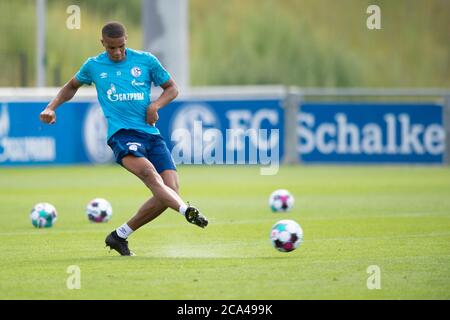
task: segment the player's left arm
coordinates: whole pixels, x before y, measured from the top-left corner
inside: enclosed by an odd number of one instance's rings
[[[169,80],[162,84],[161,87],[163,90],[162,94],[154,101],[148,106],[146,113],[146,119],[147,123],[154,126],[156,122],[159,118],[158,114],[158,110],[165,106],[175,99],[178,95],[178,88],[176,84],[173,79],[169,79]]]

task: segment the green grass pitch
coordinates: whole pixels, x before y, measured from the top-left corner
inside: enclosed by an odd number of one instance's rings
[[[189,224],[176,212],[168,211],[129,237],[130,247],[138,256],[122,257],[104,247],[104,238],[110,231],[126,221],[150,194],[140,181],[122,168],[114,166],[0,168],[0,299],[212,299],[450,299],[450,167],[308,166],[283,166],[276,176],[261,176],[257,166],[179,166],[182,198],[201,208],[211,224],[204,230]],[[303,227],[305,240],[298,250],[288,253],[277,252],[269,243],[270,227],[280,219],[294,219]],[[58,209],[58,220],[52,229],[34,229],[29,219],[29,211],[36,202],[50,202]],[[94,197],[104,197],[111,202],[114,210],[112,220],[104,224],[89,223],[84,212],[86,203]],[[270,213],[267,201],[271,192],[279,188],[289,189],[296,199],[293,212],[281,214]],[[68,289],[67,282],[72,275],[68,266],[77,266],[80,271],[80,289]],[[373,275],[367,269],[374,265],[379,267],[380,289],[369,290],[367,284]]]

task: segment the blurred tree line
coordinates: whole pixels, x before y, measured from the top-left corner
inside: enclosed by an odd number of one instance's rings
[[[282,84],[304,86],[351,87],[448,87],[450,83],[450,1],[444,0],[342,0],[338,1],[328,0],[189,0],[190,73],[192,85]],[[60,86],[75,73],[88,56],[93,56],[103,50],[99,41],[101,25],[110,20],[120,20],[127,26],[129,38],[127,46],[141,50],[141,0],[47,0],[47,85]],[[0,28],[2,35],[0,45],[0,86],[34,86],[35,73],[35,2],[30,0],[1,0],[0,5]],[[70,30],[66,28],[67,6],[76,4],[81,7],[81,30]],[[369,15],[366,11],[370,4],[377,4],[381,9],[381,30],[369,30],[365,24]]]

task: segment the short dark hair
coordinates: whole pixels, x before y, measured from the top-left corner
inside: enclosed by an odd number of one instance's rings
[[[118,38],[122,37],[126,35],[126,30],[124,25],[119,22],[113,21],[109,22],[103,26],[102,31],[102,36],[105,37],[105,36],[111,38]]]

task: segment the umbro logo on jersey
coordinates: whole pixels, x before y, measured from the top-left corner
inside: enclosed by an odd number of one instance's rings
[[[102,79],[107,78],[108,74],[106,72],[102,72],[100,75],[101,80]]]

